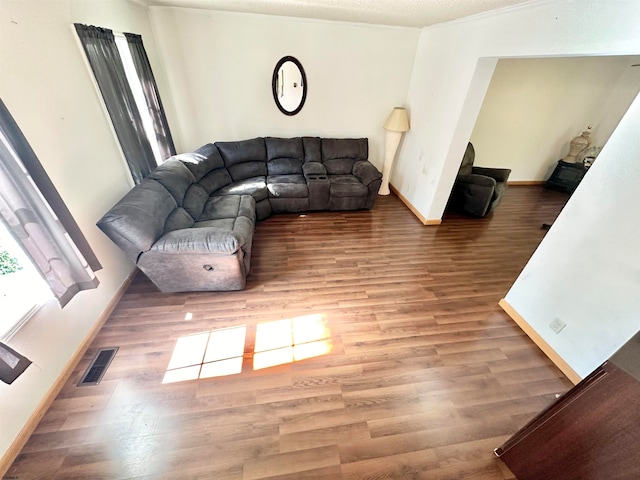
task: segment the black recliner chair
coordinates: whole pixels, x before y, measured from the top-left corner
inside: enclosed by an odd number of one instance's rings
[[[507,182],[511,169],[477,167],[473,166],[475,158],[475,151],[472,144],[468,143],[448,204],[448,208],[476,217],[483,217],[491,213],[500,203],[507,186]]]

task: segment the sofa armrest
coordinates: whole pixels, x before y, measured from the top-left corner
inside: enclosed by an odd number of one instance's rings
[[[508,179],[511,172],[511,169],[494,168],[478,167],[473,166],[472,169],[472,174],[484,175],[490,177],[494,179],[498,182],[506,182]]]
[[[496,183],[495,179],[488,176],[476,174],[464,174],[456,176],[456,183],[462,183],[471,184],[483,187],[491,188],[491,189],[495,188]]]
[[[171,231],[163,236],[151,247],[150,251],[161,253],[173,254],[208,253],[232,255],[239,251],[244,246],[245,241],[240,234],[231,230],[213,227],[198,227]]]
[[[354,163],[352,174],[358,178],[360,182],[367,186],[373,182],[377,180],[382,178],[382,174],[378,171],[376,167],[368,161],[364,160],[361,160]]]
[[[309,176],[327,175],[326,169],[322,163],[318,162],[307,162],[302,165],[302,168],[305,179],[309,180]]]

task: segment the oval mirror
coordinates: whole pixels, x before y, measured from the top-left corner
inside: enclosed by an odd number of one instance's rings
[[[280,111],[286,115],[296,115],[302,108],[306,99],[307,87],[307,82],[305,73],[303,67],[297,59],[291,56],[286,56],[278,61],[274,70],[272,80],[272,89],[275,102]]]

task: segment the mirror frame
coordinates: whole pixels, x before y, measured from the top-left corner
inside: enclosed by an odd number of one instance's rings
[[[274,100],[279,110],[285,115],[292,116],[300,112],[303,107],[304,106],[307,94],[308,86],[306,75],[304,69],[299,61],[294,56],[285,56],[280,59],[276,65],[272,77],[272,91]],[[287,62],[291,62],[295,64],[301,73],[303,88],[302,97],[298,106],[295,110],[289,111],[283,108],[278,99],[277,82],[278,73],[283,64]]]

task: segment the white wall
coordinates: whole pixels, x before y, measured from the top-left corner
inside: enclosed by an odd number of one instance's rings
[[[423,29],[420,38],[407,99],[408,107],[411,111],[412,129],[407,133],[396,164],[392,182],[426,219],[436,220],[441,218],[461,159],[477,118],[486,90],[478,85],[488,85],[493,71],[487,62],[501,58],[563,56],[634,55],[640,53],[640,32],[634,26],[640,17],[640,3],[630,0],[611,2],[588,0],[577,2],[566,0],[542,0],[517,7]],[[485,71],[480,74],[477,68],[481,66]]]
[[[153,66],[157,56],[146,7],[124,0],[101,1],[81,0],[1,0],[0,5],[0,94],[30,143],[103,265],[97,275],[101,283],[97,289],[79,293],[62,311],[55,302],[47,304],[7,343],[34,362],[12,385],[0,384],[0,456],[6,451],[107,306],[133,267],[120,251],[96,228],[95,223],[129,188],[128,173],[77,43],[72,23],[86,23],[142,34]],[[161,71],[155,71],[160,85],[163,76]],[[168,96],[163,94],[164,103],[170,103]]]
[[[630,68],[631,64],[640,63],[639,57],[609,56],[605,57],[579,57],[524,59],[499,59],[470,139],[476,148],[476,165],[512,169],[510,181],[539,181],[546,180],[560,158],[568,153],[570,140],[591,125],[592,145],[603,146],[640,89],[640,68]]]
[[[558,56],[633,55],[640,53],[640,3],[629,0],[610,2],[586,0],[580,2],[566,1],[543,1],[465,20],[424,29],[421,34],[407,102],[412,113],[412,128],[405,140],[392,181],[426,219],[440,219],[464,150],[472,131],[497,58]],[[556,223],[551,229],[530,267],[526,268],[506,298],[511,305],[564,360],[581,375],[600,362],[618,345],[623,344],[638,327],[639,256],[637,246],[639,217],[634,211],[640,200],[638,185],[638,141],[635,110],[624,127],[619,127]],[[548,325],[557,314],[567,319],[568,327],[554,338]]]
[[[640,200],[640,141],[637,133],[640,129],[640,97],[637,97],[595,163],[591,168],[507,295],[505,299],[581,377],[586,376],[640,329],[640,251],[637,246],[640,235],[640,215],[635,211]],[[557,317],[566,323],[566,327],[557,335],[548,326]]]
[[[367,136],[370,140],[370,160],[381,169],[382,165],[384,131],[382,125],[393,107],[402,105],[406,98],[419,32],[415,29],[341,23],[293,18],[174,8],[151,7],[151,17],[167,70],[169,83],[175,101],[178,122],[185,150],[193,149],[207,142],[246,139],[258,136],[279,136],[288,137],[302,135],[350,137]],[[271,91],[272,74],[278,60],[287,55],[295,56],[301,63],[307,76],[308,90],[306,102],[300,113],[294,116],[286,116],[277,109]]]

